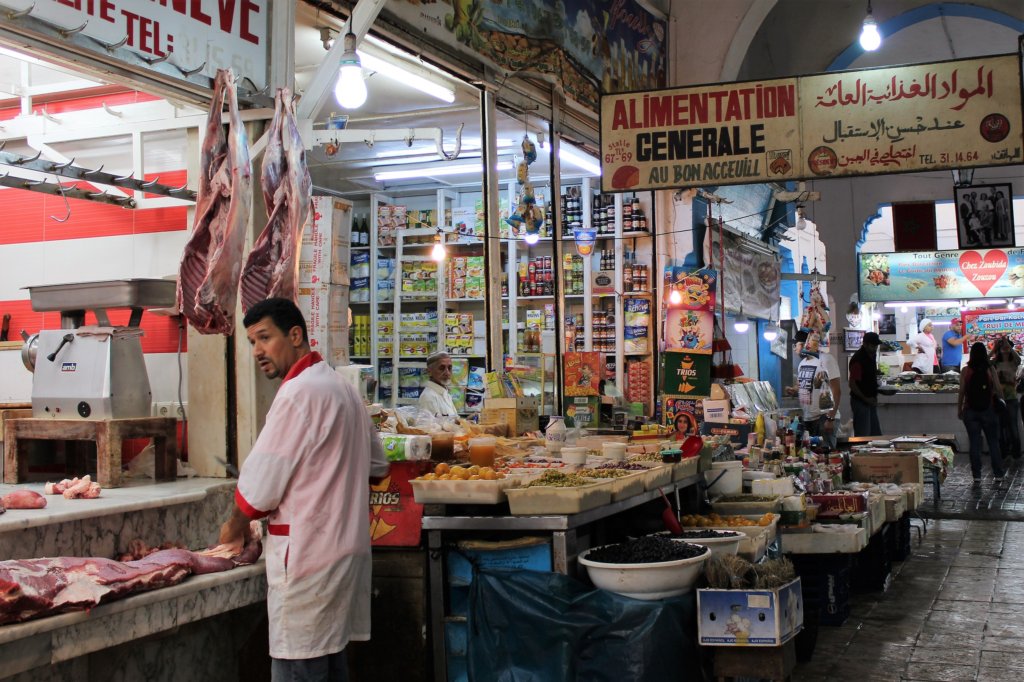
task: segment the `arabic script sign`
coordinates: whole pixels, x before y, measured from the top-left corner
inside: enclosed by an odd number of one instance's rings
[[[1020,68],[1017,56],[1007,56],[815,76],[800,79],[802,139],[810,177],[831,177],[911,170],[929,170],[1020,163],[1022,159]]]
[[[876,254],[861,254],[859,258],[859,287],[861,301],[896,301],[951,300],[974,298],[1010,298],[1024,296],[1024,248]]]
[[[601,106],[602,190],[610,191],[756,183],[770,181],[1015,164],[1024,161],[1020,60],[1016,54],[957,61],[826,74],[797,78],[701,86],[602,96]]]

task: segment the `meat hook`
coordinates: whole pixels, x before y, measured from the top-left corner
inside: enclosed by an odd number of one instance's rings
[[[23,10],[19,11],[9,11],[5,13],[9,20],[14,20],[25,16],[31,13],[36,5],[34,1],[29,7]]]
[[[98,41],[107,51],[111,53],[118,49],[126,44],[129,38],[129,34],[127,32],[122,40],[116,43],[107,43],[102,41]]]
[[[34,157],[30,158],[25,157],[20,159],[13,160],[13,163],[20,165],[33,162],[39,159],[41,155],[41,149]]]
[[[176,68],[181,72],[183,76],[187,78],[203,70],[207,66],[207,61],[205,61],[200,65],[193,69],[185,69],[179,66]]]
[[[102,109],[108,114],[115,117],[120,118],[124,117],[124,113],[115,110],[110,107],[104,102],[101,105]]]
[[[186,191],[187,186],[187,182],[181,186],[177,188],[172,188],[168,190],[170,194],[180,193]]]
[[[133,176],[134,174],[134,170],[127,175],[123,176],[116,176],[113,178],[115,182],[126,182],[124,181],[134,180]]]
[[[84,30],[87,26],[89,22],[88,19],[79,26],[75,28],[71,29],[58,28],[57,30],[60,35],[65,39]]]
[[[51,165],[51,171],[62,170],[67,168],[74,163],[75,158],[73,157],[70,161],[60,164],[55,163]]]
[[[158,176],[149,182],[138,182],[138,186],[143,189],[151,187],[158,183],[159,177]]]
[[[96,199],[104,197],[108,195],[107,190],[103,190],[102,192],[95,193],[91,193],[87,192],[86,194],[91,198],[95,198]]]
[[[34,187],[45,183],[45,180],[25,180],[22,185],[26,188]]]
[[[63,219],[57,217],[52,215],[48,217],[58,223],[65,223],[70,219],[72,210],[63,186],[57,178],[57,183],[58,190],[65,204],[66,210],[66,214]]]
[[[450,154],[443,149],[443,131],[439,128],[436,140],[438,154],[442,156],[446,160],[450,161],[458,158],[461,150],[461,137],[465,123],[460,123],[455,134],[455,146],[454,151]]]
[[[101,166],[97,169],[87,169],[82,172],[83,177],[90,175],[100,173],[104,167],[105,164],[101,164]]]
[[[136,53],[139,58],[146,62],[150,66],[166,61],[170,56],[172,52],[166,52],[163,56],[159,57],[150,57]]]

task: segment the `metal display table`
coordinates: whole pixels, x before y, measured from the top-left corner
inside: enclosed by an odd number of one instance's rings
[[[445,585],[444,548],[445,534],[479,531],[484,532],[525,532],[551,534],[553,571],[567,575],[575,568],[578,551],[578,531],[594,523],[660,498],[662,493],[656,489],[593,509],[570,515],[513,516],[509,515],[446,515],[450,505],[425,505],[421,528],[427,532],[428,548],[428,571],[430,590],[430,613],[433,638],[434,680],[447,680],[447,662],[444,636],[445,628]],[[696,485],[703,477],[702,473],[661,486],[665,494],[676,493],[676,505],[678,509],[678,490]]]

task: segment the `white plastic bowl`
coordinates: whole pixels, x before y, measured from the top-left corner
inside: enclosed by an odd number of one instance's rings
[[[576,464],[581,465],[586,463],[588,455],[588,449],[583,447],[563,447],[560,454],[563,462],[567,464]]]
[[[594,548],[578,558],[579,563],[586,566],[591,580],[596,587],[639,600],[656,600],[689,593],[702,572],[704,563],[711,555],[711,551],[705,551],[702,555],[691,558],[664,562],[636,564],[616,564],[596,562],[587,559],[586,555],[598,548]]]
[[[722,530],[716,532],[723,533],[730,533],[730,537],[714,538],[697,538],[673,537],[674,540],[687,542],[708,547],[712,554],[729,555],[736,555],[741,541],[747,536],[745,534],[737,531],[728,531]]]

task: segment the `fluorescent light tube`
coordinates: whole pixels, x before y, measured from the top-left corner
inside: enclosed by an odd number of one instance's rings
[[[597,176],[601,176],[601,167],[599,161],[588,154],[579,151],[567,146],[563,145],[559,147],[559,158],[561,162],[571,164],[579,168],[589,172]]]
[[[384,75],[394,80],[447,103],[453,103],[455,99],[454,87],[446,86],[418,75],[393,62],[379,58],[367,52],[359,51],[358,54],[363,67]]]
[[[483,164],[471,164],[443,165],[432,167],[378,172],[374,174],[374,180],[379,181],[418,178],[424,178],[471,173],[483,174]],[[499,162],[494,169],[499,172],[511,170],[513,165],[509,162]]]

